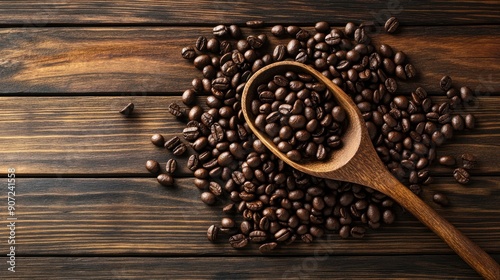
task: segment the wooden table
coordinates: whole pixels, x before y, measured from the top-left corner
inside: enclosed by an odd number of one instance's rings
[[[179,99],[181,92],[190,87],[191,79],[202,75],[180,56],[180,48],[193,44],[198,35],[210,35],[212,26],[222,23],[235,23],[243,26],[247,20],[265,20],[267,33],[274,24],[294,24],[310,29],[317,20],[326,20],[340,27],[348,21],[373,21],[379,26],[390,14],[398,17],[403,25],[397,35],[377,34],[375,40],[405,51],[419,71],[419,80],[399,84],[401,91],[407,93],[422,85],[438,100],[443,98],[437,84],[444,74],[450,75],[457,86],[467,85],[478,92],[477,107],[465,109],[477,116],[478,123],[476,131],[461,134],[439,150],[441,155],[470,152],[480,157],[480,166],[474,170],[471,184],[462,187],[453,180],[451,169],[434,166],[435,182],[424,190],[422,198],[495,258],[500,261],[500,155],[499,151],[500,129],[500,3],[496,1],[344,1],[165,1],[8,1],[0,0],[0,171],[2,175],[0,249],[2,257],[0,278],[5,279],[91,279],[264,278],[474,278],[479,277],[437,237],[407,213],[400,213],[395,224],[371,232],[362,240],[341,240],[334,234],[312,244],[299,243],[281,249],[270,256],[261,255],[255,247],[248,250],[234,250],[225,242],[213,244],[206,241],[206,228],[222,218],[220,209],[207,207],[199,199],[199,194],[188,175],[181,176],[174,189],[162,187],[145,171],[144,164],[149,158],[165,162],[170,155],[150,144],[151,134],[178,135],[182,126],[167,111],[168,103]],[[9,218],[15,217],[15,273],[8,272],[8,230]],[[15,168],[15,216],[9,216],[7,210],[7,176],[9,168]],[[430,202],[430,196],[437,191],[446,193],[453,204],[445,209]],[[136,104],[135,114],[128,119],[117,112],[129,102]],[[261,32],[244,29],[247,34]]]

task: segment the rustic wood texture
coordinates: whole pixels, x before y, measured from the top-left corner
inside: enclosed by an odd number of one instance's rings
[[[444,73],[452,76],[455,86],[468,85],[478,96],[476,106],[462,109],[461,113],[473,113],[478,117],[477,130],[462,133],[439,149],[439,155],[455,155],[470,152],[480,157],[479,167],[474,170],[471,185],[458,185],[452,177],[452,169],[433,165],[435,182],[423,190],[422,199],[500,262],[500,156],[499,152],[500,64],[500,3],[494,0],[478,1],[346,1],[237,1],[219,0],[175,1],[171,0],[117,1],[0,1],[0,176],[6,177],[8,167],[16,168],[17,237],[16,273],[9,273],[3,256],[0,278],[17,279],[270,279],[403,278],[478,279],[478,275],[435,235],[408,213],[398,211],[395,224],[369,231],[364,240],[342,240],[334,233],[321,241],[284,247],[268,256],[261,255],[255,246],[242,250],[233,250],[224,238],[212,245],[206,238],[206,228],[223,217],[219,204],[212,208],[203,204],[182,159],[175,188],[164,188],[143,168],[146,159],[156,159],[163,163],[172,155],[150,144],[151,134],[180,135],[181,125],[165,109],[202,74],[180,55],[181,48],[193,44],[199,35],[211,36],[213,25],[234,23],[243,27],[244,34],[268,33],[274,24],[297,25],[310,30],[317,20],[326,20],[338,27],[348,22],[374,21],[377,30],[373,39],[376,44],[385,43],[405,52],[418,71],[418,79],[398,84],[403,95],[422,85],[437,100],[444,100],[437,84]],[[380,30],[387,16],[397,16],[402,22],[398,33],[390,36]],[[444,208],[430,201],[434,192],[444,192],[449,198],[452,206]],[[117,112],[131,101],[136,105],[133,116],[126,118]],[[247,20],[265,20],[265,27],[252,30],[243,26]],[[272,45],[289,40],[270,37]],[[2,192],[0,200],[6,201],[6,192]],[[0,248],[8,248],[1,240]]]
[[[260,256],[251,259],[244,257],[186,257],[176,258],[154,257],[149,258],[135,257],[27,257],[19,259],[19,265],[23,269],[11,275],[9,279],[130,279],[199,279],[320,279],[350,279],[354,278],[373,279],[429,279],[433,278],[446,279],[480,279],[468,267],[455,256],[442,255],[361,256],[336,256],[320,254],[315,256],[305,257],[292,257],[272,258]],[[500,255],[496,253],[495,258],[500,261]],[[186,263],[190,266],[190,270],[186,270]]]
[[[201,77],[201,73],[179,55],[182,47],[193,45],[199,35],[211,36],[212,27],[126,27],[116,28],[12,28],[0,29],[0,94],[7,94],[106,94],[178,94],[191,86],[191,80],[195,77]],[[405,52],[417,69],[419,78],[400,85],[401,92],[411,92],[418,86],[422,86],[430,92],[441,93],[438,87],[440,78],[446,74],[452,77],[456,86],[466,85],[481,95],[492,95],[500,93],[500,58],[497,53],[500,48],[500,39],[492,34],[500,34],[500,26],[481,26],[409,27],[396,35],[378,34],[374,37],[376,43],[383,42]],[[246,34],[258,34],[262,32],[269,34],[270,45],[291,40],[272,38],[270,27],[256,30],[243,29]]]
[[[154,159],[163,163],[173,155],[163,149],[155,147],[150,141],[151,134],[162,133],[166,138],[182,134],[183,123],[176,120],[167,110],[168,104],[181,99],[177,96],[121,96],[119,97],[3,97],[0,113],[0,146],[5,148],[1,150],[0,174],[5,174],[8,167],[15,167],[19,176],[66,176],[71,175],[100,176],[135,175],[144,176],[148,174],[144,166],[146,160]],[[498,145],[500,134],[497,111],[500,106],[500,98],[483,96],[478,98],[479,104],[478,108],[463,109],[456,112],[463,113],[474,112],[478,120],[477,130],[458,133],[452,141],[439,148],[439,154],[459,156],[466,152],[471,152],[480,158],[480,167],[472,172],[476,175],[500,175],[500,152]],[[127,119],[117,112],[129,102],[135,103],[134,115]],[[432,170],[437,175],[452,176],[452,169],[435,164]],[[179,174],[183,176],[190,174],[185,167],[186,158],[182,157],[179,164],[182,168]],[[436,102],[445,99],[435,97]],[[201,97],[199,103],[203,104],[205,100]]]
[[[102,255],[139,254],[145,256],[157,254],[166,255],[233,255],[248,256],[260,254],[255,246],[242,250],[234,250],[228,243],[226,238],[221,238],[217,244],[210,243],[206,238],[206,230],[212,224],[218,224],[223,216],[221,209],[225,204],[221,201],[215,206],[206,206],[199,198],[200,192],[192,183],[192,178],[177,179],[175,188],[166,188],[158,184],[155,178],[40,178],[36,179],[20,178],[17,182],[18,224],[19,252],[22,256],[51,255]],[[500,253],[500,206],[497,199],[500,194],[500,184],[496,177],[477,177],[467,186],[458,185],[452,178],[436,178],[436,183],[424,188],[423,199],[489,253]],[[441,240],[408,213],[398,213],[398,221],[375,231],[370,230],[365,239],[342,240],[334,233],[324,240],[309,244],[299,242],[291,246],[283,246],[272,255],[311,255],[317,252],[323,253],[329,251],[334,255],[353,254],[448,254],[452,252]],[[441,208],[430,200],[434,192],[443,192],[449,197],[452,207]]]
[[[194,25],[228,23],[237,23],[242,24],[249,20],[259,19],[271,23],[313,23],[318,19],[341,23],[348,21],[374,21],[383,23],[387,17],[394,15],[401,19],[405,25],[423,25],[436,24],[443,25],[473,23],[477,24],[492,23],[500,23],[500,16],[498,12],[498,2],[493,0],[485,1],[413,1],[409,0],[391,1],[331,1],[327,0],[311,1],[302,0],[298,1],[278,1],[264,2],[256,0],[248,1],[210,0],[186,1],[165,0],[131,1],[118,0],[108,1],[79,1],[73,2],[56,0],[44,1],[26,1],[18,2],[3,0],[0,3],[0,12],[2,16],[0,23],[5,24],[39,25],[56,24],[171,24],[178,25],[189,24]]]

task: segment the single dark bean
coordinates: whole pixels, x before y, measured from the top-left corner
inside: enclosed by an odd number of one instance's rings
[[[180,144],[176,146],[173,150],[173,154],[176,156],[180,156],[184,154],[187,150],[187,146],[184,143],[180,143]]]
[[[447,91],[451,88],[452,84],[452,80],[451,77],[447,76],[443,76],[440,81],[440,87],[443,91]]]
[[[161,185],[166,186],[172,186],[174,183],[174,179],[171,175],[167,174],[160,174],[159,176],[158,174],[157,180]]]
[[[454,177],[458,183],[462,184],[466,184],[469,183],[470,179],[470,175],[467,171],[466,169],[462,168],[456,168],[453,173]]]
[[[124,115],[127,116],[127,117],[131,115],[134,109],[134,104],[132,103],[128,103],[130,104],[127,104],[124,108],[119,111],[119,113]]]
[[[177,136],[175,136],[165,142],[164,147],[169,150],[172,150],[180,144],[180,138]]]
[[[384,27],[385,31],[388,33],[392,33],[396,32],[399,26],[399,20],[395,17],[391,17],[385,22]]]
[[[273,242],[269,242],[271,243],[265,243],[260,246],[259,247],[259,252],[265,254],[270,252],[276,248],[277,248],[278,244],[279,243]]]
[[[442,165],[448,166],[452,166],[456,165],[456,161],[454,157],[452,156],[443,156],[439,158],[439,163]]]
[[[208,228],[207,233],[207,237],[210,242],[215,242],[217,240],[220,228],[215,225],[212,225]]]
[[[433,201],[438,204],[442,206],[447,206],[449,205],[449,201],[445,194],[439,193],[435,193],[433,196]]]
[[[155,146],[162,147],[163,147],[165,143],[165,141],[164,137],[160,134],[155,134],[151,136],[151,141]]]
[[[469,153],[466,153],[461,155],[462,163],[463,168],[467,169],[471,169],[475,168],[476,164],[477,164],[477,160],[475,156]]]
[[[156,174],[160,172],[160,166],[158,162],[154,160],[148,160],[146,163],[146,169],[153,174]]]
[[[238,234],[234,235],[229,238],[229,242],[232,247],[238,249],[246,247],[248,244],[248,239],[242,234]]]
[[[175,173],[177,166],[177,161],[174,159],[169,159],[166,164],[165,168],[165,172],[171,175]]]
[[[212,205],[215,204],[216,200],[216,198],[214,194],[210,192],[203,192],[200,197],[201,197],[202,202],[203,202],[208,205]]]

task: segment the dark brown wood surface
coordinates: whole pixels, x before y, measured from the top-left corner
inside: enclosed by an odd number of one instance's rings
[[[145,161],[152,158],[164,163],[171,155],[150,143],[149,137],[156,132],[169,136],[179,135],[182,126],[165,109],[189,87],[192,78],[202,75],[180,56],[181,47],[192,45],[199,34],[209,36],[213,25],[221,23],[236,23],[243,26],[246,20],[263,19],[267,26],[257,30],[244,29],[246,33],[268,32],[274,23],[296,24],[310,29],[319,18],[340,26],[348,22],[374,21],[377,26],[390,14],[401,19],[401,31],[396,35],[376,34],[375,43],[383,42],[405,52],[420,73],[417,80],[400,84],[401,94],[406,94],[423,85],[437,101],[444,99],[437,85],[442,75],[449,74],[457,86],[468,85],[478,94],[476,106],[463,109],[478,116],[477,130],[464,132],[438,150],[441,155],[471,152],[481,158],[470,185],[458,185],[451,176],[452,169],[434,166],[435,182],[423,190],[422,198],[498,261],[500,257],[500,144],[500,99],[500,4],[496,1],[229,1],[1,1],[0,5],[0,174],[4,179],[1,196],[0,255],[8,254],[6,222],[7,168],[16,168],[17,238],[16,273],[7,272],[6,256],[1,258],[0,279],[202,279],[290,278],[297,279],[341,278],[440,278],[467,279],[479,277],[437,237],[406,212],[400,211],[396,223],[378,230],[370,230],[363,240],[342,240],[333,234],[318,242],[284,247],[269,256],[262,256],[255,246],[244,250],[234,250],[225,241],[213,244],[206,241],[206,228],[223,217],[219,207],[208,207],[199,200],[199,193],[186,169],[180,168],[176,188],[163,188],[144,169]],[[430,200],[436,190],[449,195],[452,205],[444,209]],[[136,107],[133,117],[125,118],[117,112],[129,102],[133,102]],[[273,44],[281,41],[271,37]]]

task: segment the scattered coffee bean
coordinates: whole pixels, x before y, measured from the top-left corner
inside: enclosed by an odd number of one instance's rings
[[[392,33],[396,32],[399,26],[399,20],[395,17],[390,17],[385,23],[384,27],[386,32],[388,33]]]
[[[166,164],[165,171],[166,173],[171,175],[175,173],[177,166],[177,161],[174,159],[169,159]]]
[[[267,253],[268,253],[275,249],[278,245],[278,243],[274,242],[268,242],[270,243],[265,243],[261,245],[260,244],[259,251],[264,254]]]
[[[160,166],[158,162],[154,160],[148,160],[146,163],[146,169],[153,174],[156,174],[160,172]]]
[[[456,161],[454,157],[452,156],[443,156],[439,158],[439,162],[441,165],[450,166],[454,166],[456,165]]]
[[[449,201],[445,194],[439,193],[435,193],[433,196],[433,201],[438,204],[442,206],[449,206]]]
[[[462,168],[456,168],[453,173],[454,177],[458,183],[462,184],[466,184],[469,183],[470,179],[470,175],[466,169]]]
[[[160,134],[155,134],[151,136],[151,141],[155,146],[162,147],[163,147],[165,143],[164,137]]]
[[[212,205],[215,204],[216,200],[216,199],[215,195],[210,192],[203,192],[201,195],[201,199],[204,203],[208,205]]]
[[[219,232],[219,228],[215,225],[212,225],[208,228],[207,233],[207,237],[210,242],[215,242],[217,240]]]
[[[238,249],[246,247],[248,244],[248,240],[246,236],[242,234],[237,234],[235,235],[234,235],[229,238],[229,242],[232,247]]]
[[[452,84],[452,80],[451,77],[447,76],[443,76],[440,81],[440,86],[443,91],[447,91],[451,88]]]
[[[180,156],[184,154],[186,152],[187,148],[185,144],[184,143],[180,143],[180,144],[176,146],[173,150],[173,154],[176,156]]]
[[[129,104],[124,107],[124,108],[119,111],[119,113],[120,113],[128,117],[129,116],[131,115],[134,109],[134,105],[133,103],[129,103]]]
[[[475,156],[469,153],[466,153],[461,155],[462,163],[463,168],[467,169],[471,169],[475,168],[476,164],[477,164],[477,160]]]
[[[157,180],[161,185],[166,186],[172,186],[174,183],[174,179],[171,175],[167,174],[161,174],[157,176]]]
[[[246,26],[252,28],[259,28],[263,26],[264,25],[264,21],[260,20],[251,20],[246,22]]]

